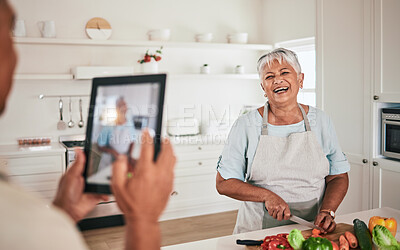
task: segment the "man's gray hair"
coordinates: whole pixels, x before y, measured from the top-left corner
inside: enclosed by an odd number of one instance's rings
[[[301,74],[301,67],[299,63],[298,58],[295,52],[292,51],[284,48],[277,48],[266,54],[260,57],[257,63],[257,69],[260,79],[263,80],[262,77],[263,71],[266,65],[270,67],[274,60],[277,60],[281,65],[283,60],[287,62],[287,63],[293,67],[297,74]]]

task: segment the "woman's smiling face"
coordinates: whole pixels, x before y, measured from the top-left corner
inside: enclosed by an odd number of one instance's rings
[[[302,73],[298,74],[291,65],[284,60],[280,63],[275,59],[268,67],[267,63],[262,74],[262,81],[261,85],[264,91],[267,95],[269,103],[279,105],[279,106],[293,102],[297,103],[297,95],[299,90],[303,85],[304,74]]]

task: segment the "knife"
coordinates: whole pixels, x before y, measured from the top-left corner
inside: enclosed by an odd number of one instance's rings
[[[290,220],[299,224],[305,226],[312,228],[315,228],[321,231],[321,232],[325,232],[325,230],[319,227],[314,224],[299,217],[294,215],[291,215]]]
[[[263,240],[243,240],[237,239],[236,242],[236,244],[240,245],[253,246],[257,246],[262,244],[263,242]]]

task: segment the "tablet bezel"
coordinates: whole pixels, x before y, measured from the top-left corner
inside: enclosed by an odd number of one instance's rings
[[[160,151],[161,141],[162,115],[163,116],[164,103],[166,79],[166,74],[154,74],[150,75],[140,75],[128,76],[108,77],[94,78],[92,82],[92,88],[89,109],[87,127],[85,143],[85,148],[84,150],[86,158],[84,174],[85,186],[85,192],[96,193],[108,194],[112,194],[112,189],[111,191],[110,185],[87,183],[88,160],[90,156],[91,146],[91,142],[93,123],[93,117],[98,87],[102,86],[123,85],[130,85],[148,83],[155,83],[159,84],[159,88],[160,92],[158,102],[157,128],[156,129],[154,139],[155,151],[154,158],[155,160],[159,151]]]

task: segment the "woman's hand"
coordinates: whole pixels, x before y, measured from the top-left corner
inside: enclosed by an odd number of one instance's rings
[[[268,200],[265,201],[265,206],[270,216],[271,216],[279,221],[284,220],[289,220],[291,213],[288,204],[279,196],[271,192],[270,196],[269,196]]]
[[[77,157],[75,161],[68,169],[61,179],[59,185],[55,199],[52,204],[60,208],[69,214],[75,222],[79,221],[96,206],[99,202],[108,200],[108,196],[104,195],[88,193],[84,193],[84,180],[83,176],[82,176],[85,164],[85,156],[80,149],[75,149],[76,157]]]
[[[320,212],[317,216],[314,222],[314,224],[320,227],[325,230],[323,233],[329,233],[335,230],[336,226],[336,222],[334,220],[331,216],[331,215],[325,212]]]

